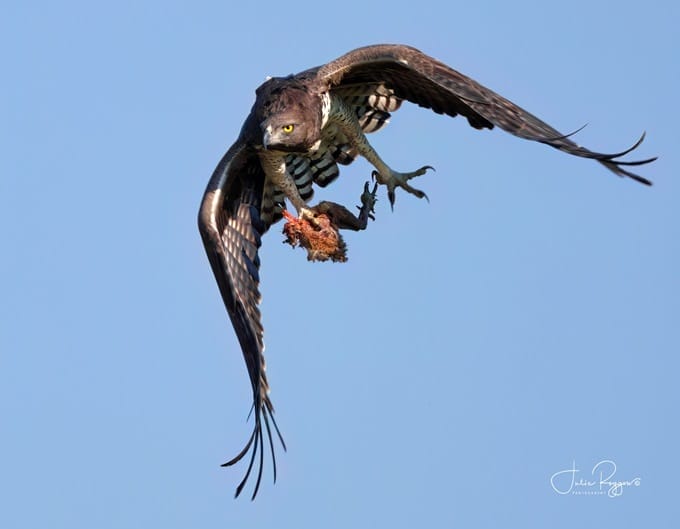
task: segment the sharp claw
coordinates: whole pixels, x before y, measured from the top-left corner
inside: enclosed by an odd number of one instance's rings
[[[410,188],[409,192],[410,192],[419,198],[425,198],[429,203],[429,199],[427,195],[424,191],[418,189],[412,188]]]
[[[363,194],[361,196],[361,201],[363,206],[357,206],[361,211],[363,207],[370,205],[370,211],[374,211],[374,206],[377,201],[376,192],[379,184],[375,183],[372,191],[369,191],[369,182],[365,182]]]
[[[393,212],[395,200],[395,193],[393,189],[389,190],[388,191],[388,198],[390,203],[391,209]]]

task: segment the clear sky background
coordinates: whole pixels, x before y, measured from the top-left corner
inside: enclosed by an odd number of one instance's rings
[[[0,15],[0,218],[0,526],[7,529],[464,527],[477,528],[676,527],[678,516],[678,354],[680,350],[678,95],[680,91],[680,10],[676,1],[468,2],[142,2],[8,2]],[[630,146],[644,129],[649,136],[637,153],[661,159],[639,171],[656,183],[651,189],[616,177],[597,164],[495,131],[475,131],[465,123],[406,105],[372,141],[391,166],[407,171],[428,163],[438,170],[416,181],[430,196],[430,204],[400,192],[392,214],[382,189],[375,220],[365,232],[346,235],[350,260],[345,264],[308,264],[303,251],[284,246],[278,225],[263,238],[261,278],[271,396],[290,451],[279,453],[279,480],[272,486],[269,465],[257,501],[231,498],[246,466],[219,468],[248,440],[251,393],[244,364],[195,227],[198,205],[210,174],[238,132],[265,75],[286,75],[330,60],[353,48],[379,42],[410,43],[497,91],[567,133],[589,123],[576,140],[594,149],[613,152]],[[617,463],[616,480],[641,480],[618,497],[556,494],[550,476],[575,464],[578,478],[593,479],[591,468],[604,459]],[[345,169],[336,184],[315,196],[354,206],[371,169],[363,160]]]

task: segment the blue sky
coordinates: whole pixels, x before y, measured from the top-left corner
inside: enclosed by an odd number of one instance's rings
[[[677,355],[680,348],[678,97],[679,9],[676,2],[506,2],[383,4],[346,0],[339,8],[316,2],[232,5],[228,2],[16,2],[4,6],[0,26],[3,66],[0,105],[0,229],[4,246],[0,278],[0,524],[3,528],[370,527],[670,527],[677,523],[678,429]],[[256,502],[231,498],[244,468],[220,469],[249,436],[250,389],[242,357],[219,296],[196,229],[196,210],[211,171],[236,136],[264,76],[292,73],[325,62],[353,48],[376,42],[409,43],[466,73],[568,133],[588,122],[577,141],[600,151],[621,151],[647,130],[640,156],[661,155],[657,162],[640,170],[656,184],[651,189],[618,178],[596,164],[494,131],[474,131],[467,124],[409,106],[396,113],[389,127],[370,138],[385,160],[402,171],[430,164],[437,169],[416,183],[430,195],[430,204],[401,193],[391,214],[383,190],[374,221],[365,232],[347,235],[348,264],[308,264],[302,251],[284,247],[278,226],[263,239],[261,278],[271,396],[289,451],[280,454],[277,485],[267,473]],[[550,476],[574,466],[587,481],[595,464],[607,460],[617,463],[616,480],[641,480],[617,498],[556,493]],[[359,161],[318,196],[353,206],[371,169]]]

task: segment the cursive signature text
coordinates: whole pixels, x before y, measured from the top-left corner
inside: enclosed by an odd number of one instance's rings
[[[589,476],[576,475],[581,471],[577,468],[575,460],[570,468],[553,473],[550,479],[551,486],[556,493],[563,495],[606,495],[613,498],[621,496],[625,488],[633,486],[639,487],[642,479],[638,476],[631,480],[620,480],[614,479],[617,469],[616,463],[611,460],[602,460],[594,465]]]

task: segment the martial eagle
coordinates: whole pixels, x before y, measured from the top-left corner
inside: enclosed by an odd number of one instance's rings
[[[426,193],[411,186],[410,180],[427,172],[428,165],[409,172],[398,172],[389,167],[367,141],[366,134],[381,129],[404,100],[452,117],[463,115],[474,129],[498,127],[521,138],[540,142],[570,154],[595,160],[617,175],[651,186],[650,181],[629,171],[627,167],[647,164],[656,158],[633,161],[619,160],[642,142],[644,135],[630,148],[620,153],[604,154],[584,148],[533,115],[473,80],[415,49],[404,45],[374,45],[354,50],[324,65],[285,77],[270,78],[256,90],[256,99],[237,139],[220,161],[209,182],[201,203],[198,219],[200,233],[223,300],[241,346],[253,391],[254,428],[244,448],[223,466],[233,465],[251,451],[247,472],[235,491],[240,494],[257,460],[258,469],[252,499],[257,495],[262,475],[264,447],[263,425],[272,457],[274,482],[277,478],[272,429],[285,449],[285,444],[274,419],[265,370],[263,332],[260,315],[259,268],[258,250],[262,235],[285,214],[285,201],[290,202],[300,218],[314,225],[321,209],[307,205],[313,194],[313,185],[326,186],[339,176],[339,165],[347,165],[360,155],[376,168],[373,175],[378,184],[386,186],[390,204],[394,205],[396,187],[422,199]],[[335,218],[331,233],[341,228],[364,229],[373,207],[377,183],[372,192],[365,187],[359,216],[344,222]],[[337,204],[324,203],[333,211],[349,212]]]

